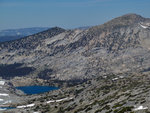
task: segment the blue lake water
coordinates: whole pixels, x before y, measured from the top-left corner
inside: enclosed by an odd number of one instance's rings
[[[60,89],[57,87],[43,86],[23,86],[21,87],[17,87],[15,88],[24,92],[24,93],[29,95],[34,94],[38,94],[51,91],[54,90]]]
[[[2,110],[11,109],[15,109],[15,107],[0,107],[0,112]]]

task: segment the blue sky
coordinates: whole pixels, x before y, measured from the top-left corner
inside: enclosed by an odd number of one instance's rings
[[[23,28],[30,27],[50,27],[57,26],[62,27],[67,29],[70,28],[74,28],[84,26],[89,26],[102,24],[113,18],[129,13],[136,13],[145,17],[146,17],[150,18],[150,0],[0,0],[0,30],[5,29]]]

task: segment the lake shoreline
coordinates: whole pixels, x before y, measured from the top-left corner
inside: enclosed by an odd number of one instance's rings
[[[36,86],[26,86],[16,87],[17,90],[21,90],[22,91],[26,94],[28,95],[37,94],[45,93],[53,90],[57,90],[61,88],[53,86],[38,86],[34,85]]]

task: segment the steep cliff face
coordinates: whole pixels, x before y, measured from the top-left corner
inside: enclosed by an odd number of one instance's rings
[[[23,63],[22,67],[31,67],[36,69],[27,75],[34,77],[38,77],[41,72],[45,72],[45,78],[49,78],[52,80],[65,80],[84,79],[91,78],[94,76],[100,76],[109,73],[137,72],[148,70],[150,62],[149,60],[150,56],[150,30],[148,26],[146,28],[142,26],[150,24],[150,19],[147,19],[135,14],[128,14],[123,16],[116,18],[102,25],[92,27],[88,29],[84,30],[79,29],[71,30],[66,30],[59,28],[53,28],[43,32],[18,40],[4,43],[0,43],[0,63],[4,64]],[[47,71],[44,70],[51,70],[51,72]]]

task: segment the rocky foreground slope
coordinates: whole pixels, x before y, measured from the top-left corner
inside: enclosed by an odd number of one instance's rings
[[[122,74],[114,75],[104,75],[106,76],[96,78],[83,83],[72,87],[64,88],[44,94],[26,97],[28,101],[25,103],[20,104],[19,108],[11,110],[9,110],[5,113],[60,113],[149,113],[150,111],[150,86],[149,81],[150,83],[150,78],[149,73],[141,74],[130,73],[130,75],[123,76]],[[24,105],[32,105],[32,107],[27,107]]]

